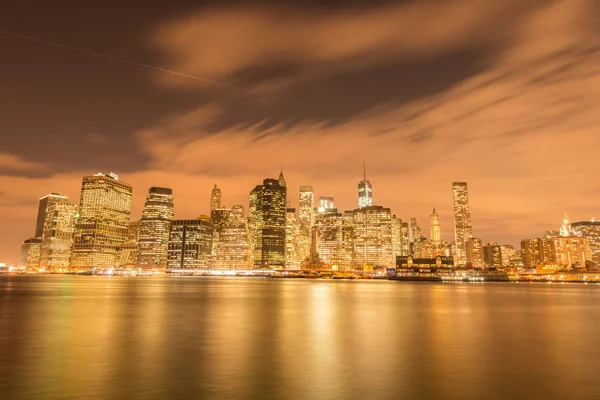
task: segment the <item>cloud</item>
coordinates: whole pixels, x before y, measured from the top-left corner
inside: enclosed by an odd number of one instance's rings
[[[0,173],[20,173],[37,172],[43,170],[44,166],[42,163],[33,162],[25,160],[18,156],[12,154],[0,152]]]

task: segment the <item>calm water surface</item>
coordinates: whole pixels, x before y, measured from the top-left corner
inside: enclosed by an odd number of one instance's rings
[[[493,284],[437,284],[376,281],[331,281],[224,278],[149,278],[46,276],[1,276],[0,281],[0,399],[8,399],[456,399],[600,399],[600,285]]]

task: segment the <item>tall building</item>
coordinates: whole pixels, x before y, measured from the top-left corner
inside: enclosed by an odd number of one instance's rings
[[[342,270],[353,270],[355,265],[355,253],[354,246],[355,236],[354,213],[352,210],[347,210],[343,212],[342,221],[342,241],[343,255]]]
[[[223,225],[219,237],[219,241],[216,250],[216,269],[250,269],[250,247],[249,242],[248,227],[243,205],[233,205],[227,219]]]
[[[213,268],[212,246],[213,234],[213,228],[210,217],[206,216],[200,216],[199,218],[188,220],[173,220],[171,224],[168,246],[168,250],[167,271],[173,272],[180,270],[205,270]]]
[[[477,238],[469,238],[465,243],[465,247],[467,262],[469,264],[474,268],[484,268],[484,256],[482,240]]]
[[[402,253],[402,220],[393,215],[391,220],[392,224],[392,241],[393,257],[393,261],[398,256],[404,255]]]
[[[221,207],[221,198],[222,194],[221,193],[221,189],[218,188],[216,184],[215,184],[212,190],[211,195],[211,202],[210,209],[211,213],[215,210],[220,209]]]
[[[330,211],[335,210],[335,204],[334,199],[333,197],[329,197],[321,196],[319,200],[319,205],[318,212],[321,213],[328,212]]]
[[[358,207],[360,208],[369,207],[373,205],[372,192],[372,186],[371,182],[367,180],[366,173],[366,165],[364,162],[363,166],[364,172],[363,170],[364,175],[363,180],[359,182],[358,187]]]
[[[32,270],[36,270],[39,268],[41,251],[41,238],[30,238],[25,240],[21,247],[21,250],[19,266],[21,269]]]
[[[489,267],[500,268],[504,266],[502,246],[501,246],[496,243],[489,243],[483,247],[485,265]]]
[[[329,269],[340,270],[348,269],[348,265],[344,265],[346,260],[344,256],[343,235],[343,219],[342,214],[337,212],[337,210],[328,210],[328,211],[318,214],[315,220],[315,226],[317,233],[317,252],[321,261],[325,264],[325,267]]]
[[[361,208],[354,210],[354,260],[356,269],[370,269],[376,267],[390,267],[395,265],[393,258],[391,213],[390,209],[379,206],[370,206]]]
[[[151,187],[148,192],[139,226],[137,265],[141,268],[165,268],[167,264],[167,259],[170,225],[174,218],[174,201],[172,189],[157,187]]]
[[[572,235],[572,229],[571,225],[570,220],[566,212],[565,211],[563,219],[563,223],[560,229],[559,234],[561,237],[567,237],[571,235]]]
[[[53,202],[48,204],[45,215],[46,217],[43,233],[41,239],[40,269],[45,270],[65,270],[70,267],[76,216],[77,212],[77,206],[66,202]]]
[[[311,229],[314,223],[314,192],[312,186],[305,185],[299,187],[299,223],[302,231],[310,235]]]
[[[56,203],[68,203],[68,198],[57,193],[51,193],[39,199],[39,205],[36,226],[35,233],[34,237],[42,238],[45,223],[46,219],[46,215],[48,207]]]
[[[456,260],[455,264],[459,266],[463,266],[467,263],[466,244],[467,240],[472,237],[472,227],[467,184],[466,182],[453,182],[452,186],[453,192],[454,226],[456,250]]]
[[[573,231],[578,235],[586,238],[589,240],[590,248],[592,255],[592,260],[597,263],[600,263],[600,221],[593,220],[585,221],[575,222],[571,224]]]
[[[289,270],[296,270],[300,269],[301,261],[303,260],[300,256],[298,238],[300,234],[300,226],[296,218],[296,211],[293,207],[286,210],[286,233],[285,252],[286,264],[285,268]]]
[[[422,231],[420,227],[418,226],[416,218],[412,217],[409,221],[409,242],[412,243],[419,241],[423,236],[422,235]]]
[[[79,213],[75,226],[75,234],[72,258],[72,269],[113,268],[118,262],[118,252],[121,245],[127,242],[128,238],[131,208],[132,193],[133,189],[131,185],[119,180],[118,176],[112,173],[106,174],[100,173],[93,176],[87,176],[83,178]]]
[[[544,264],[544,246],[542,238],[534,238],[532,239],[526,239],[522,240],[521,245],[522,252],[523,264],[525,268],[534,268]]]
[[[410,255],[410,250],[409,229],[409,223],[402,222],[401,227],[401,256],[406,256]]]
[[[434,207],[432,213],[430,216],[430,241],[433,243],[438,243],[442,241],[441,236],[441,231],[440,226],[439,217]]]
[[[255,187],[250,195],[250,212],[249,221],[251,234],[254,268],[268,268],[281,269],[285,268],[286,210],[287,191],[282,174],[279,179],[264,179],[263,184]]]

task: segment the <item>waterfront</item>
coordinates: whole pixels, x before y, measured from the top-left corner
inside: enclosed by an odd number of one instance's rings
[[[127,277],[36,275],[32,276],[0,276],[0,391],[3,399],[160,399],[171,398],[350,399],[433,398],[437,399],[574,398],[596,398],[596,379],[600,356],[597,339],[600,335],[600,286],[573,284],[445,284],[406,282],[203,277]]]

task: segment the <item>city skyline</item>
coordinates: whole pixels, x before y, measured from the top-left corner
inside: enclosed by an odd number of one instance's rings
[[[306,1],[258,2],[251,6],[237,1],[216,3],[181,1],[137,7],[125,4],[118,13],[99,10],[99,6],[64,0],[50,4],[23,3],[0,15],[0,27],[13,36],[0,32],[0,45],[11,61],[0,66],[0,72],[9,78],[0,100],[5,112],[0,122],[0,227],[0,256],[15,263],[15,250],[30,233],[37,199],[53,191],[63,193],[77,203],[79,177],[113,169],[135,186],[132,214],[138,218],[144,205],[142,192],[153,186],[171,187],[178,196],[177,213],[184,219],[206,214],[212,185],[219,184],[226,204],[245,204],[246,190],[283,165],[293,199],[300,184],[312,184],[317,196],[333,196],[339,209],[352,209],[356,201],[356,186],[362,174],[361,160],[367,160],[375,201],[407,219],[413,215],[423,226],[433,206],[439,213],[443,239],[451,241],[452,212],[446,186],[453,181],[469,181],[472,219],[476,237],[517,245],[523,237],[533,237],[554,228],[556,217],[567,211],[574,221],[600,217],[594,200],[598,185],[589,175],[598,167],[594,151],[600,143],[596,130],[600,120],[595,109],[600,88],[596,67],[599,55],[594,46],[599,29],[592,17],[600,5],[594,0],[524,2],[511,0],[433,2],[379,1],[366,4]],[[26,39],[19,35],[79,48],[232,86],[226,87]],[[227,26],[228,17],[246,21],[233,31]],[[361,40],[348,40],[347,31],[365,32]]]

